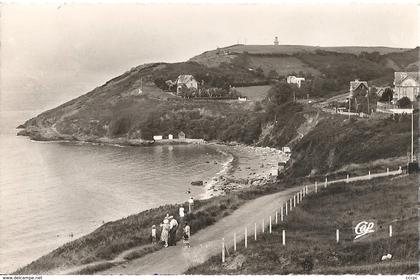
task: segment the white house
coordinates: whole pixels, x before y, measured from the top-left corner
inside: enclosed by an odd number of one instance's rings
[[[159,135],[155,136],[153,136],[153,139],[156,141],[164,139],[163,138],[163,136]]]
[[[291,151],[290,147],[286,147],[286,146],[282,148],[282,151],[285,153],[291,153]]]
[[[394,72],[394,98],[398,100],[404,97],[408,97],[411,101],[415,101],[419,95],[420,91],[420,72]]]
[[[169,140],[173,140],[173,135],[171,134],[169,134],[168,137]]]
[[[176,81],[177,87],[177,94],[181,94],[180,93],[183,87],[190,89],[197,90],[198,88],[198,83],[192,75],[179,75]]]
[[[287,83],[290,84],[296,84],[300,89],[302,81],[305,81],[305,78],[301,77],[292,76],[288,76],[287,79]]]
[[[241,101],[247,101],[247,98],[245,97],[238,97],[238,100]]]

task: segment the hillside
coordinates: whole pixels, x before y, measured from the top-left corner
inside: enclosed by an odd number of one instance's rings
[[[405,166],[408,159],[407,155],[410,151],[411,135],[411,121],[410,117],[401,117],[394,119],[390,118],[385,120],[365,119],[352,119],[350,122],[345,116],[325,115],[312,130],[306,135],[299,142],[295,147],[286,172],[286,176],[297,177],[321,174],[348,173],[358,169],[385,170],[387,166]],[[414,116],[415,122],[414,127],[417,127],[418,111]],[[418,135],[418,131],[415,131],[415,140]]]
[[[296,104],[285,102],[274,107],[263,96],[276,81],[284,79],[285,75],[299,73],[307,77],[306,90],[313,97],[321,97],[335,95],[348,88],[348,82],[353,79],[382,80],[388,83],[392,82],[393,69],[389,65],[397,68],[412,67],[417,63],[419,49],[407,50],[390,48],[346,47],[274,46],[236,45],[230,47],[206,52],[186,62],[174,63],[154,63],[138,66],[96,88],[88,93],[41,114],[22,125],[19,134],[28,136],[37,140],[73,140],[135,144],[148,144],[154,135],[176,134],[181,131],[185,132],[188,138],[200,138],[208,140],[234,141],[249,144],[258,144],[277,147],[296,142],[299,128],[316,114],[316,110]],[[217,90],[220,100],[182,98],[173,94],[173,87],[168,85],[167,80],[175,81],[180,74],[192,74],[198,82],[208,88]],[[248,96],[252,96],[255,89],[262,92],[256,100],[243,103],[223,98],[235,98],[230,91],[230,86],[239,87]],[[266,85],[263,91],[257,85]],[[254,89],[245,90],[254,85]],[[273,125],[275,117],[277,122]]]

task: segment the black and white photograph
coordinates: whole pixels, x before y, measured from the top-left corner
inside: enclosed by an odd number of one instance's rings
[[[288,1],[153,1],[0,2],[0,279],[53,279],[71,275],[75,279],[116,276],[115,279],[167,276],[171,278],[211,276],[219,279],[228,275],[296,279],[304,278],[388,276],[398,279],[415,280],[420,272],[420,202],[419,133],[420,67],[420,1]]]

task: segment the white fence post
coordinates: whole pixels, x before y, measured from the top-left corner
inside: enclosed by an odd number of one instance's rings
[[[392,237],[393,233],[392,229],[392,225],[389,225],[389,237]]]
[[[369,181],[371,178],[371,173],[369,169],[368,177]]]
[[[317,193],[317,181],[315,181],[315,193]]]
[[[275,224],[278,224],[278,211],[276,211],[275,214]]]
[[[286,200],[285,207],[285,216],[289,215],[288,214],[288,204]]]
[[[327,188],[328,182],[327,176],[325,179],[324,188]]]
[[[306,194],[304,195],[308,195],[308,186],[305,186],[305,188]]]
[[[293,197],[293,206],[295,209],[296,205],[296,193]]]
[[[247,227],[245,227],[245,233],[244,231],[245,239],[245,248],[247,248]]]
[[[254,223],[254,239],[256,242],[257,238],[257,225],[258,224]]]
[[[290,201],[289,206],[289,210],[291,213],[293,206],[293,201],[292,200],[294,199],[290,198],[289,203]]]
[[[234,244],[234,251],[236,251],[236,232],[234,232],[233,240]]]
[[[387,174],[389,174],[389,168],[387,168]]]
[[[262,219],[262,233],[266,232],[265,231],[265,228],[264,219]]]
[[[350,177],[349,174],[347,174],[346,183],[350,183],[349,182]]]
[[[336,229],[336,242],[339,243],[339,229]]]
[[[222,238],[222,263],[226,262],[225,261],[225,249],[224,238]]]
[[[282,244],[284,247],[286,243],[285,234],[285,230],[282,230]]]
[[[270,214],[269,219],[269,232],[271,235],[272,231],[272,218]]]
[[[280,209],[280,219],[282,223],[284,220],[283,209],[283,203]]]

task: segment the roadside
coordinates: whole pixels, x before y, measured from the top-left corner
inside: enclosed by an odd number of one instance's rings
[[[147,255],[141,258],[130,261],[123,264],[118,264],[108,269],[97,272],[100,274],[181,274],[190,268],[199,265],[220,251],[222,238],[225,238],[227,246],[231,247],[233,238],[233,233],[236,233],[238,243],[244,239],[246,226],[248,235],[252,235],[256,222],[259,229],[261,225],[260,221],[265,220],[268,225],[267,217],[272,215],[274,223],[275,211],[279,209],[281,205],[287,202],[294,194],[302,189],[302,186],[285,189],[286,190],[254,199],[244,204],[228,216],[220,220],[214,224],[194,234],[192,238],[192,248],[184,248],[181,244],[175,247],[170,247]],[[359,181],[384,176],[390,176],[400,174],[399,170],[388,173],[375,174],[358,177],[350,178],[349,182]],[[347,179],[341,179],[336,181],[331,181],[330,184],[344,181]],[[315,185],[308,185],[308,187],[313,189]],[[320,191],[323,185],[319,184],[318,187]]]
[[[402,175],[391,179],[385,178],[380,178],[368,181],[348,183],[340,183],[327,188],[321,188],[318,193],[307,199],[287,217],[285,223],[274,225],[272,234],[266,233],[260,236],[256,242],[251,239],[246,249],[241,244],[235,253],[229,244],[231,254],[227,258],[225,263],[221,263],[220,248],[218,254],[203,263],[188,270],[186,274],[350,274],[414,274],[418,272],[418,222],[416,201],[418,184],[417,175],[412,175]],[[365,220],[373,220],[375,224],[374,232],[362,239],[355,241],[354,228],[355,224]],[[285,230],[286,246],[282,245],[282,230]],[[336,240],[336,229],[340,230],[339,244]],[[392,225],[392,237],[389,237],[389,225]],[[382,261],[382,256],[389,254],[390,258]]]

